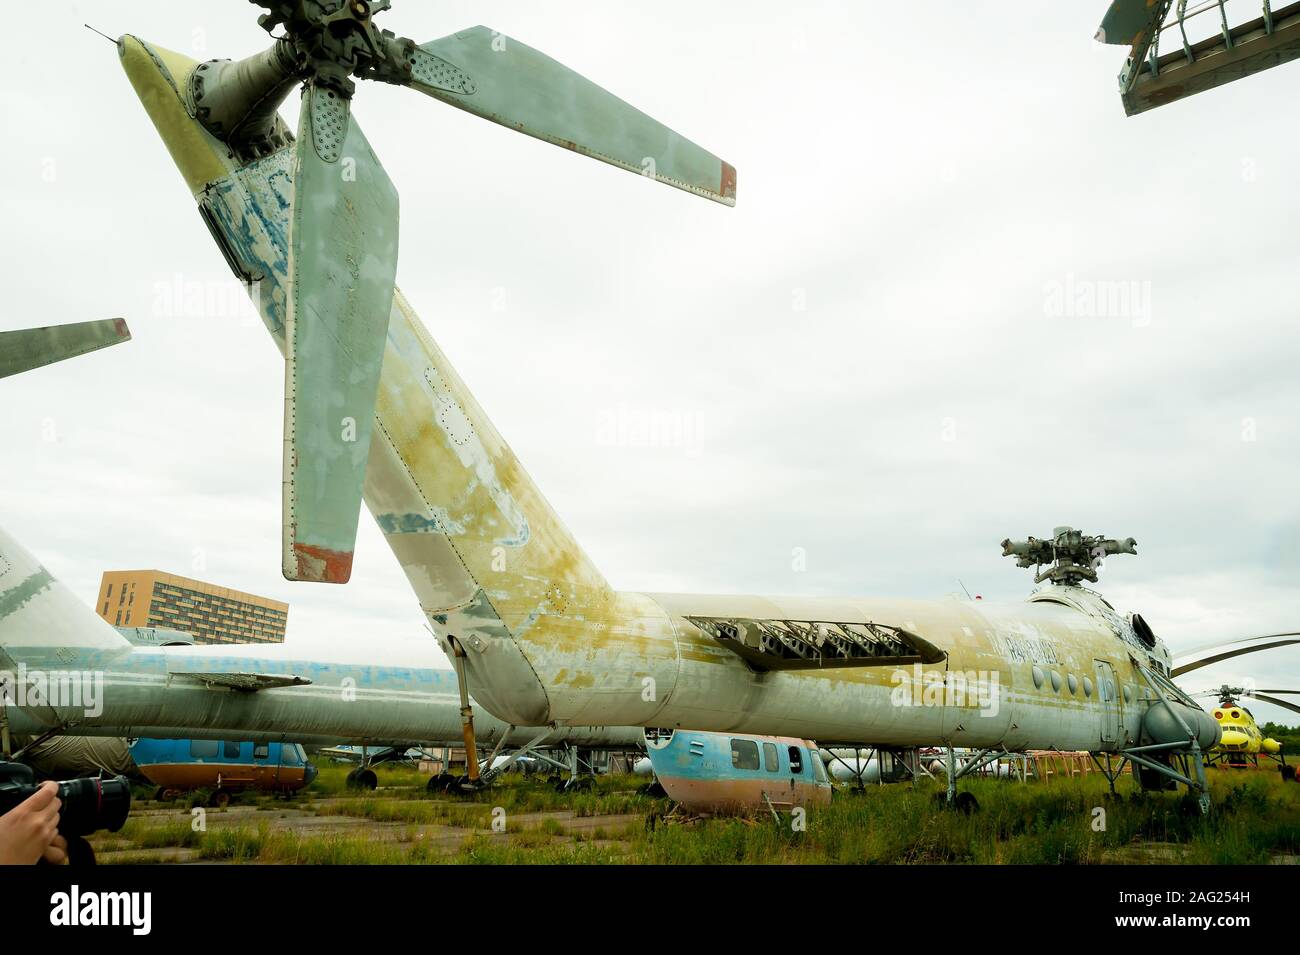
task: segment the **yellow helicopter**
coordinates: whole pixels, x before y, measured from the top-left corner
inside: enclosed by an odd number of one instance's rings
[[[1300,693],[1292,690],[1253,690],[1225,685],[1196,695],[1217,696],[1219,702],[1210,713],[1221,728],[1221,738],[1219,744],[1205,754],[1205,765],[1226,768],[1258,767],[1260,755],[1278,763],[1283,778],[1292,782],[1296,777],[1295,767],[1286,763],[1281,743],[1264,735],[1250,710],[1239,701],[1246,697],[1262,700],[1300,713],[1300,706],[1272,695]]]

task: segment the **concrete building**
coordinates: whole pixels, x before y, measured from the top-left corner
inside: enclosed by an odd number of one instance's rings
[[[197,644],[278,643],[284,641],[288,604],[235,590],[155,570],[105,571],[95,609],[111,625],[127,628],[163,628],[191,634]]]

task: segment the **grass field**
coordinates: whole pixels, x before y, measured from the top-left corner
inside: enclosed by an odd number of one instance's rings
[[[831,806],[808,811],[803,829],[767,816],[684,821],[660,820],[670,803],[639,794],[640,778],[603,776],[594,792],[561,795],[542,782],[511,776],[473,797],[429,796],[423,788],[427,778],[405,767],[377,767],[381,788],[361,796],[346,790],[346,767],[325,765],[314,785],[291,800],[245,793],[225,809],[195,812],[191,804],[138,801],[123,831],[92,839],[102,863],[210,862],[320,864],[496,863],[821,864],[1293,863],[1300,860],[1300,787],[1266,771],[1211,772],[1214,812],[1202,818],[1179,793],[1141,794],[1127,777],[1112,800],[1100,775],[1056,780],[1049,785],[982,778],[962,785],[978,798],[981,811],[965,817],[935,803],[936,783],[869,787],[862,794],[839,789]],[[189,802],[201,806],[204,793]]]

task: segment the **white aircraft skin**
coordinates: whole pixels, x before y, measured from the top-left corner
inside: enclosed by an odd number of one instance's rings
[[[446,650],[452,636],[466,649],[470,687],[479,703],[502,721],[520,725],[655,726],[805,737],[827,744],[931,745],[1115,752],[1140,742],[1148,713],[1163,708],[1143,671],[1169,674],[1169,653],[1162,642],[1142,643],[1127,620],[1097,594],[1077,586],[1044,586],[1023,602],[640,594],[614,590],[572,538],[398,290],[394,297],[366,477],[365,500]],[[293,174],[291,145],[258,159],[241,161],[188,114],[184,95],[193,60],[127,35],[118,41],[123,68],[230,260],[254,277],[257,304],[273,341],[283,351],[288,259],[286,232]],[[904,628],[944,651],[929,675],[976,674],[994,689],[992,701],[941,699],[932,705],[901,705],[894,666],[758,672],[691,621],[690,617],[874,623]],[[1199,729],[1203,746],[1214,745],[1218,730],[1198,707],[1185,715]]]
[[[6,707],[11,734],[31,737],[52,729],[67,735],[174,738],[238,738],[257,742],[461,744],[460,694],[454,671],[435,666],[439,656],[431,640],[426,652],[409,645],[384,651],[384,665],[348,661],[356,652],[301,648],[297,644],[136,647],[55,579],[18,543],[0,529],[0,670],[13,675],[9,691],[20,705]],[[551,730],[545,742],[635,749],[641,732],[630,728],[568,727]],[[193,675],[263,674],[307,679],[311,684],[244,691],[218,684],[207,685]],[[507,745],[523,745],[547,728],[511,727],[476,708],[475,722],[479,743],[493,745],[505,734]],[[62,680],[58,700],[50,690],[43,699],[58,705],[41,705],[29,696],[28,684],[50,678]],[[89,686],[90,692],[64,692],[63,687]]]

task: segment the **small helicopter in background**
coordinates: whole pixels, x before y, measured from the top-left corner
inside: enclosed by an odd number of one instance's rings
[[[1290,782],[1296,779],[1295,766],[1287,764],[1280,742],[1264,735],[1250,710],[1239,702],[1244,697],[1259,699],[1300,713],[1300,706],[1277,698],[1272,694],[1294,694],[1300,692],[1295,690],[1252,690],[1224,685],[1216,690],[1205,691],[1197,696],[1217,696],[1218,704],[1212,711],[1212,716],[1222,729],[1220,743],[1205,755],[1205,766],[1231,768],[1258,767],[1260,755],[1278,763],[1282,777]]]

